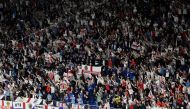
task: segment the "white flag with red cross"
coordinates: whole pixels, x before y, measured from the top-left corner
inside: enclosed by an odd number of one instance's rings
[[[82,65],[82,72],[84,73],[88,73],[92,74],[97,75],[101,73],[101,66],[97,66],[87,65]]]

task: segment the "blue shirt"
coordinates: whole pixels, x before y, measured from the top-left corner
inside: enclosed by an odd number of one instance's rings
[[[50,101],[52,101],[52,97],[49,93],[47,96],[47,100]]]
[[[41,92],[39,92],[38,95],[40,97],[42,97],[43,96]]]
[[[130,80],[134,80],[135,74],[134,72],[130,72],[129,75],[128,75]]]
[[[161,75],[165,75],[166,71],[165,72],[165,68],[161,67],[160,72]]]
[[[71,103],[74,104],[75,104],[75,96],[73,94],[71,97]]]
[[[5,95],[8,96],[10,96],[10,91],[6,91]]]
[[[190,87],[190,82],[186,82],[185,85],[186,87]]]
[[[64,98],[66,102],[66,103],[70,102],[70,100],[68,96],[64,96],[66,97]]]
[[[83,100],[80,96],[77,101],[78,101],[79,104],[83,104]]]

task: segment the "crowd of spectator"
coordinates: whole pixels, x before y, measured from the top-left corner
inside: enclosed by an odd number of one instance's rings
[[[12,99],[18,97],[39,98],[46,99],[47,103],[53,101],[64,101],[69,107],[72,104],[87,104],[100,107],[108,106],[113,108],[134,109],[151,109],[152,107],[173,108],[179,108],[190,109],[190,18],[190,3],[185,0],[2,0],[0,3],[0,80],[0,93],[6,95],[6,99]],[[102,71],[97,75],[87,75],[80,69],[80,65],[102,66]],[[67,75],[72,73],[72,77]]]

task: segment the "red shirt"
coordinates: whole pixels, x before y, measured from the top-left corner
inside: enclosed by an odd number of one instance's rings
[[[138,84],[138,88],[142,90],[144,90],[144,86],[143,82],[139,82]]]
[[[152,33],[152,37],[155,38],[156,36],[156,32],[154,30]]]
[[[112,60],[110,58],[108,61],[108,66],[112,68]]]
[[[50,86],[46,86],[46,92],[49,93],[51,92],[51,87]]]
[[[130,65],[135,67],[136,65],[136,63],[134,59],[132,59],[131,63],[132,64]]]
[[[54,73],[52,72],[51,71],[48,75],[51,80],[54,80]]]
[[[18,43],[17,47],[20,49],[24,48],[23,47],[23,44],[22,43]]]
[[[176,101],[180,104],[182,104],[183,100],[181,98]]]
[[[75,39],[72,43],[74,49],[76,47],[76,43]]]
[[[134,105],[130,105],[129,109],[134,109]]]
[[[107,83],[105,87],[107,91],[110,91],[110,87]]]
[[[126,81],[122,81],[122,87],[125,87],[126,89]]]

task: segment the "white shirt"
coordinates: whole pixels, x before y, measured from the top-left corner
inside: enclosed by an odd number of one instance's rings
[[[167,70],[166,75],[166,77],[169,77],[169,72]]]
[[[129,102],[129,104],[130,106],[133,102],[131,98],[128,102]]]
[[[59,82],[60,76],[57,74],[55,74],[55,78],[54,76],[55,81]]]
[[[183,14],[187,14],[187,9],[183,9]]]
[[[95,13],[91,14],[92,19],[96,18],[95,17],[95,14],[93,14]]]
[[[147,71],[146,73],[148,78],[152,77],[151,76],[151,72]]]
[[[183,78],[181,76],[180,78],[180,82],[182,85],[183,81]]]
[[[134,91],[131,89],[129,89],[129,94],[132,95]]]
[[[190,102],[189,103],[188,101],[187,108],[190,107]]]
[[[105,108],[106,109],[110,109],[110,105],[109,102],[105,103],[104,109]]]
[[[101,23],[101,24],[104,28],[105,25],[105,22],[106,21],[102,20]]]
[[[177,22],[178,22],[178,17],[174,16],[174,21]]]
[[[190,87],[187,88],[187,93],[190,94]]]
[[[51,88],[51,93],[55,93],[55,89],[52,85]]]
[[[97,77],[97,83],[105,84],[104,83],[104,79],[101,77]]]
[[[178,14],[182,14],[181,9],[178,9]]]
[[[180,61],[181,61],[181,65],[184,65],[185,63],[185,61],[183,57]]]

